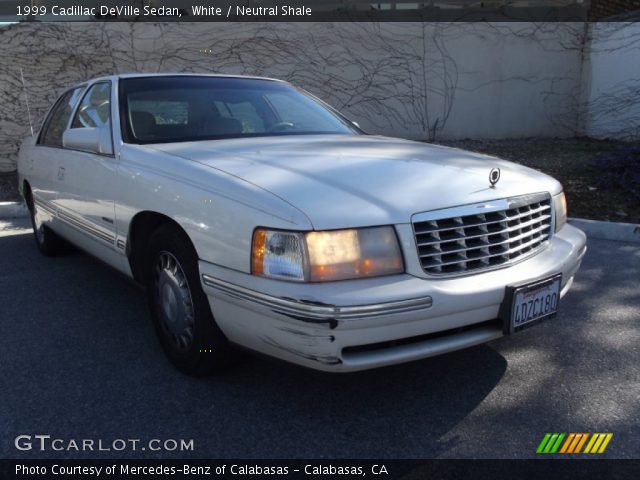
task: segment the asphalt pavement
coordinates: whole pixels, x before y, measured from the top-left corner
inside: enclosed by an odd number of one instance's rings
[[[179,374],[165,359],[150,323],[142,290],[98,261],[80,252],[57,258],[40,256],[24,220],[0,222],[0,458],[393,458],[535,458],[535,450],[546,432],[613,432],[613,437],[603,456],[610,458],[640,458],[640,245],[593,239],[571,292],[562,301],[559,317],[517,334],[481,346],[409,364],[351,374],[320,373],[259,357],[251,357],[233,370],[209,379],[193,379]],[[68,448],[70,439],[80,443],[83,439],[104,440],[103,447],[112,446],[115,439],[141,439],[143,447],[149,439],[193,440],[193,451],[78,451]],[[18,435],[50,435],[64,451],[39,450],[35,441],[31,450],[18,450],[13,443]]]

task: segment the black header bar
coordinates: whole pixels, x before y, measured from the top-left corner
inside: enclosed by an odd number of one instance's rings
[[[509,21],[555,22],[586,21],[588,17],[589,0],[529,0],[525,2],[516,2],[504,0],[276,0],[46,0],[0,0],[0,21],[6,22],[29,21],[53,22],[76,21],[147,21],[154,22],[179,21],[216,22],[243,21],[288,21],[444,21],[448,22]]]

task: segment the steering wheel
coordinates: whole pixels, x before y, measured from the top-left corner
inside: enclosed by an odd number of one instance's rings
[[[287,129],[291,129],[296,127],[295,126],[294,124],[290,122],[286,122],[282,121],[283,122],[278,122],[272,125],[268,128],[268,131],[275,132],[283,131]]]

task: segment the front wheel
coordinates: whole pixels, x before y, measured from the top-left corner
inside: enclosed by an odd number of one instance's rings
[[[197,255],[185,233],[171,225],[164,225],[152,234],[149,244],[149,254],[147,264],[146,288],[149,306],[155,329],[165,353],[176,368],[186,374],[196,376],[206,376],[231,365],[237,359],[237,354],[229,344],[226,338],[215,322],[207,297],[203,290],[199,280]]]

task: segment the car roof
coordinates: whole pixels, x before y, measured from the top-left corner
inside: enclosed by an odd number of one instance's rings
[[[272,81],[286,83],[283,80],[267,77],[243,75],[221,74],[199,73],[129,73],[125,74],[120,74],[107,76],[97,77],[78,84],[74,87],[82,86],[99,81],[124,79],[129,78],[161,77],[190,76],[224,78],[229,78],[248,79]]]

